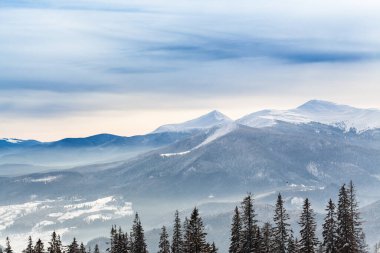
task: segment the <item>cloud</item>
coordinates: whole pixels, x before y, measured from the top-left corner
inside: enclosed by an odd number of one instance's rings
[[[121,118],[127,113],[145,111],[160,111],[180,109],[196,112],[214,109],[217,105],[235,112],[239,106],[243,112],[257,108],[257,104],[267,100],[267,106],[278,105],[277,101],[293,101],[302,102],[312,97],[334,99],[339,102],[376,105],[378,98],[371,94],[378,94],[380,41],[379,16],[380,4],[376,1],[370,1],[360,5],[353,1],[322,1],[287,0],[283,1],[211,0],[203,1],[169,0],[149,1],[93,0],[65,1],[35,0],[12,1],[4,0],[0,5],[0,115],[19,120],[34,118],[68,118],[89,113],[100,120],[106,112],[119,113]]]

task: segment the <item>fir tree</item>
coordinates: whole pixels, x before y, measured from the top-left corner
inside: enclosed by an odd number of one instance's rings
[[[217,253],[218,252],[218,248],[217,250],[216,246],[214,242],[210,245],[210,248],[208,252],[209,253]]]
[[[254,240],[255,246],[254,245],[255,253],[263,253],[265,252],[265,248],[263,236],[259,227],[256,228],[255,242]]]
[[[4,253],[13,253],[13,251],[11,247],[9,237],[6,237],[6,248],[4,249]]]
[[[98,244],[96,244],[94,248],[94,253],[100,253]]]
[[[249,193],[244,199],[242,203],[241,210],[242,208],[241,217],[242,230],[241,237],[240,236],[241,240],[240,246],[241,244],[241,248],[240,252],[243,253],[254,253],[255,249],[254,250],[255,240],[255,235],[257,225],[256,224],[257,222],[255,218],[255,212],[253,206],[253,198],[251,194]]]
[[[343,185],[339,191],[339,196],[337,214],[337,244],[336,242],[338,252],[343,253],[355,253],[350,251],[351,247],[351,242],[353,239],[353,233],[351,223],[350,206],[349,199],[345,185]]]
[[[284,207],[284,202],[282,198],[281,194],[279,194],[277,200],[275,210],[274,219],[274,223],[275,225],[273,229],[274,237],[274,253],[286,253],[287,247],[289,228],[290,225],[288,224],[289,216],[286,212],[285,208]]]
[[[187,238],[185,239],[189,240],[186,243],[188,247],[189,252],[194,253],[203,253],[208,251],[208,246],[206,240],[206,234],[202,219],[199,214],[198,208],[194,208],[191,215],[187,228]]]
[[[82,253],[86,253],[86,250],[84,245],[82,241],[79,248],[79,252]]]
[[[173,232],[172,240],[171,251],[173,253],[180,253],[182,252],[183,242],[181,226],[181,221],[179,217],[179,214],[178,209],[175,213],[175,217],[174,221]]]
[[[287,252],[290,253],[297,253],[297,247],[296,242],[293,235],[293,231],[290,230],[288,238],[287,246],[288,248]]]
[[[62,244],[60,238],[60,236],[56,234],[55,230],[52,234],[51,241],[49,242],[48,253],[62,253]]]
[[[348,195],[350,210],[351,229],[349,230],[353,231],[353,236],[350,248],[351,252],[357,252],[362,253],[367,252],[367,246],[365,242],[365,236],[362,227],[362,222],[360,217],[359,206],[356,197],[356,191],[354,185],[352,181],[350,181],[347,191],[348,191],[347,195]]]
[[[28,244],[26,249],[23,250],[23,253],[34,253],[34,251],[32,239],[30,235],[28,239]]]
[[[236,207],[232,221],[231,230],[230,245],[229,249],[229,253],[240,253],[241,245],[240,247],[241,239],[241,232],[242,228],[241,227],[241,223],[239,211],[238,207]]]
[[[325,218],[324,220],[322,236],[323,236],[323,242],[324,252],[327,253],[337,253],[337,246],[336,248],[337,240],[337,231],[336,216],[335,205],[331,199],[330,199],[326,208],[327,213]]]
[[[183,227],[184,233],[182,245],[182,252],[185,253],[191,253],[190,246],[191,235],[189,225],[189,221],[187,217],[186,216],[184,222]]]
[[[34,253],[43,253],[45,252],[44,247],[44,245],[42,241],[40,240],[42,239],[38,239],[34,247]]]
[[[75,237],[74,237],[72,242],[71,244],[67,246],[67,253],[80,253],[80,251],[79,246]]]
[[[315,216],[313,209],[311,207],[309,200],[306,198],[303,205],[303,210],[301,215],[299,224],[301,228],[300,233],[301,237],[300,244],[300,251],[303,253],[315,253],[315,247],[317,246],[318,242],[316,237],[315,234],[316,229]]]
[[[138,213],[136,213],[132,228],[131,234],[130,239],[131,237],[131,253],[147,253],[146,244],[145,240],[144,231],[141,222],[139,218]]]
[[[161,230],[159,245],[159,249],[158,253],[170,253],[170,249],[169,236],[166,230],[166,228],[164,225]]]
[[[264,249],[263,253],[272,253],[273,251],[273,229],[270,223],[269,222],[265,222],[262,228],[263,245]]]

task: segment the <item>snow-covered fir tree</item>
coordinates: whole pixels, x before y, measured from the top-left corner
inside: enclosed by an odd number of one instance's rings
[[[59,235],[57,235],[55,231],[52,234],[51,239],[50,243],[49,241],[48,253],[62,253],[62,243]]]
[[[185,237],[186,242],[184,243],[188,248],[187,250],[192,253],[204,253],[208,252],[209,248],[207,243],[206,241],[206,237],[207,233],[205,232],[205,228],[203,224],[203,221],[199,214],[198,208],[194,208],[188,221],[188,224],[186,230],[186,239]]]
[[[287,246],[289,230],[290,224],[288,223],[289,217],[284,206],[284,202],[282,198],[281,194],[279,194],[276,202],[274,218],[274,226],[273,230],[274,244],[273,253],[286,253],[287,251]]]
[[[30,235],[28,238],[28,242],[27,247],[21,252],[26,253],[34,253],[34,250],[32,238]]]
[[[42,239],[38,239],[34,247],[34,253],[43,253],[45,252],[44,247],[44,243],[40,240]]]
[[[336,207],[332,200],[330,199],[325,210],[326,210],[327,213],[324,219],[322,235],[323,239],[323,247],[324,253],[337,253],[337,226]]]
[[[262,236],[264,251],[262,252],[267,253],[272,253],[273,251],[273,229],[270,223],[269,222],[265,222],[262,228]]]
[[[235,207],[234,213],[231,226],[231,231],[230,240],[229,253],[240,253],[241,247],[240,242],[241,244],[241,229],[242,231],[241,224],[240,215],[238,207]]]
[[[241,205],[241,222],[242,226],[241,235],[241,241],[240,246],[241,244],[241,248],[240,252],[243,253],[254,253],[255,251],[255,239],[257,223],[256,216],[253,205],[253,198],[252,194],[249,193],[244,199]]]
[[[300,242],[300,251],[303,253],[315,253],[316,246],[318,245],[318,240],[316,236],[316,229],[315,214],[312,208],[308,198],[306,198],[303,205],[303,208],[299,223],[301,229],[300,230],[300,234],[301,238],[299,244]]]
[[[168,234],[165,226],[163,226],[161,230],[159,244],[159,249],[158,253],[170,253],[170,247],[169,236]]]
[[[182,251],[183,243],[183,239],[181,223],[178,210],[176,210],[175,215],[173,229],[172,241],[171,250],[172,253],[181,253]]]
[[[6,253],[13,253],[12,247],[11,246],[9,237],[6,237],[6,246],[3,252]]]
[[[147,246],[146,244],[144,232],[138,213],[136,213],[135,216],[130,237],[131,247],[131,253],[147,253]]]
[[[80,251],[78,243],[75,237],[74,237],[72,242],[71,244],[67,246],[67,251],[65,252],[70,253],[80,253]]]

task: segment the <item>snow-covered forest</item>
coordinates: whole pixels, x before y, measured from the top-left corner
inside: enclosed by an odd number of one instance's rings
[[[298,223],[300,228],[299,233],[295,233],[289,222],[289,215],[285,209],[283,197],[279,194],[276,201],[273,216],[273,221],[260,224],[256,218],[254,195],[250,193],[242,200],[240,207],[236,206],[231,224],[229,240],[230,240],[229,253],[363,253],[370,252],[365,237],[362,227],[362,221],[359,210],[355,187],[352,181],[348,184],[341,185],[338,195],[338,202],[334,203],[331,199],[326,203],[325,216],[322,226],[322,233],[318,235],[315,214],[311,203],[307,197],[303,203],[302,210]],[[207,240],[207,233],[199,209],[195,207],[190,216],[181,220],[179,212],[175,212],[171,230],[173,234],[169,235],[167,227],[163,226],[160,233],[160,238],[158,242],[159,253],[214,253],[219,251],[216,244]],[[111,229],[106,251],[110,253],[148,253],[143,225],[137,212],[130,232],[125,232],[121,226],[113,225]],[[72,242],[68,245],[62,245],[59,233],[53,232],[50,241],[44,244],[40,239],[33,243],[32,235],[28,238],[26,246],[22,253],[101,253],[97,244],[93,249],[79,242],[77,238],[73,238]],[[13,253],[11,242],[7,236],[6,246],[3,250],[4,253]],[[377,253],[379,247],[376,243],[374,252]]]

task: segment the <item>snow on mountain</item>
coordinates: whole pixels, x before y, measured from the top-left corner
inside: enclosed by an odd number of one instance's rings
[[[2,138],[4,139],[0,139],[7,142],[12,143],[14,144],[23,142],[23,140],[11,138]]]
[[[0,206],[0,236],[9,236],[12,242],[12,246],[17,252],[21,252],[24,246],[26,238],[31,234],[35,238],[40,238],[46,241],[50,238],[51,233],[55,231],[69,240],[74,236],[71,233],[82,227],[88,227],[97,222],[109,222],[122,218],[129,217],[133,214],[132,203],[124,201],[123,197],[113,196],[109,196],[89,201],[84,199],[64,199],[62,198],[30,201],[26,203]],[[22,226],[22,231],[18,228]],[[108,223],[104,226],[108,227]]]
[[[232,120],[223,114],[218,111],[215,110],[211,112],[198,118],[181,123],[177,124],[172,124],[164,125],[158,128],[153,132],[155,133],[168,132],[188,132],[194,130],[204,129],[208,129],[213,127],[222,125],[224,124],[233,122],[233,120]]]
[[[360,109],[345,105],[341,105],[326,101],[316,100],[312,100],[294,109],[286,110],[264,110],[247,115],[236,121],[240,124],[258,128],[276,125],[277,121],[281,121],[298,124],[303,123],[317,122],[319,123],[336,126],[346,130],[353,128],[360,132],[370,129],[380,128],[380,110],[374,109]]]
[[[191,149],[186,151],[174,153],[168,153],[160,154],[161,157],[170,157],[180,155],[185,155],[191,152],[192,151],[197,149],[208,144],[217,139],[231,132],[237,128],[237,124],[233,122],[231,123],[226,124],[215,130],[216,131],[209,136],[202,142],[198,145]]]

